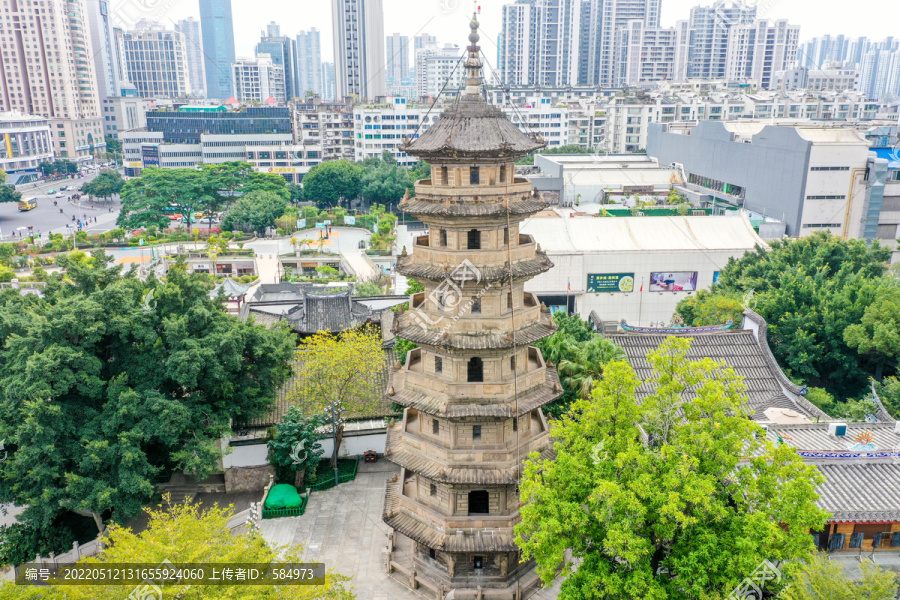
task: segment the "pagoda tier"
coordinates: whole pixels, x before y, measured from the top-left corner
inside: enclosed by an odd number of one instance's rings
[[[415,197],[404,197],[399,208],[422,220],[429,228],[399,257],[395,271],[423,283],[424,291],[411,296],[408,310],[399,312],[392,329],[397,336],[418,344],[392,371],[386,395],[393,402],[405,406],[402,419],[388,427],[385,455],[401,467],[401,474],[387,484],[383,521],[413,543],[412,561],[400,563],[410,555],[392,557],[387,564],[409,574],[413,586],[423,584],[440,593],[491,588],[491,597],[500,600],[521,598],[521,583],[536,580],[530,564],[521,563],[512,528],[520,521],[519,481],[523,462],[531,452],[546,458],[553,455],[548,426],[541,407],[563,393],[555,369],[547,365],[534,343],[552,334],[556,328],[549,310],[523,288],[527,280],[552,268],[552,263],[532,237],[519,232],[522,221],[548,205],[526,180],[515,177],[515,160],[545,145],[539,137],[526,135],[482,99],[477,21],[473,16],[466,65],[466,90],[443,111],[441,119],[420,137],[406,142],[401,149],[431,163],[431,178],[417,182]]]

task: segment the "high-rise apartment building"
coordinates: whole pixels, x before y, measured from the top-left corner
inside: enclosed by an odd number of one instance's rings
[[[581,0],[578,37],[578,52],[581,63],[578,68],[578,85],[597,85],[609,87],[613,85],[615,65],[615,40],[617,31],[627,26],[630,21],[637,20],[641,21],[646,29],[654,29],[659,27],[660,19],[660,0]]]
[[[685,79],[687,64],[687,29],[683,21],[673,28],[646,28],[642,20],[633,20],[617,31],[615,44],[613,82],[615,87],[634,86],[644,83]]]
[[[137,29],[124,32],[125,63],[129,80],[135,87],[139,96],[143,98],[175,98],[186,97],[190,88],[185,36],[179,31],[165,29],[161,23],[142,20],[136,24]]]
[[[862,54],[859,67],[858,89],[870,99],[876,100],[884,98],[895,97],[900,93],[900,44],[891,37],[882,42],[870,44],[869,50]]]
[[[764,89],[774,89],[776,84],[775,73],[788,69],[797,60],[799,41],[799,26],[790,24],[785,20],[758,20],[753,24],[732,26],[729,32],[728,46],[726,58],[726,79],[730,81],[755,83]]]
[[[206,78],[206,87],[207,97],[223,100],[232,95],[232,81],[231,66],[235,61],[235,51],[231,4],[231,0],[199,0],[200,7],[203,48],[205,59],[204,67]]]
[[[833,38],[830,34],[812,39],[801,46],[798,59],[800,66],[812,69],[823,69],[830,68],[833,63],[842,63],[848,60],[850,45],[850,40],[843,35],[838,35]]]
[[[336,95],[339,99],[352,94],[361,99],[371,99],[385,95],[385,51],[382,0],[332,0],[332,16]]]
[[[409,77],[410,66],[409,47],[409,37],[395,33],[386,37],[386,80],[390,83],[398,83],[403,79]]]
[[[270,22],[266,31],[262,33],[260,41],[256,47],[256,55],[268,54],[274,64],[283,68],[285,91],[287,98],[292,98],[302,93],[297,89],[298,79],[296,67],[296,44],[293,38],[280,35],[280,27],[276,22]]]
[[[325,100],[334,100],[336,96],[335,67],[333,62],[324,62],[321,67],[321,97]]]
[[[175,29],[183,34],[185,38],[185,48],[188,65],[190,85],[189,94],[201,97],[205,96],[206,79],[205,75],[201,27],[200,22],[192,17],[177,22]]]
[[[284,70],[282,66],[274,64],[270,56],[266,54],[259,54],[254,58],[240,58],[232,66],[236,100],[247,103],[265,103],[266,101],[285,102],[287,98],[286,94]]]
[[[554,86],[575,84],[578,74],[578,40],[581,11],[577,0],[518,0],[513,4],[503,6],[502,29],[498,45],[498,61],[501,81],[508,85],[531,85]]]
[[[119,65],[115,55],[117,50],[113,33],[112,21],[109,8],[109,3],[105,0],[86,0],[86,13],[88,21],[94,68],[97,84],[98,99],[102,100],[108,97],[120,95],[120,82],[123,76],[118,69]]]
[[[689,22],[690,34],[690,50],[687,77],[699,79],[724,79],[726,75],[726,67],[728,51],[729,30],[735,25],[752,25],[756,20],[756,5],[750,6],[736,0],[718,0],[711,6],[698,6],[691,9]]]
[[[418,97],[426,96],[437,97],[443,89],[445,94],[458,92],[464,77],[464,69],[460,61],[462,51],[458,45],[449,43],[440,48],[436,42],[429,42],[426,46],[417,51],[415,72],[416,80],[416,93]]]
[[[312,28],[308,31],[302,31],[296,36],[297,70],[298,83],[297,88],[297,96],[301,97],[305,96],[307,92],[311,92],[315,95],[323,96],[320,32],[317,28]]]
[[[29,2],[17,2],[5,8],[0,23],[0,46],[3,60],[0,64],[0,111],[17,111],[25,114],[48,117],[56,156],[76,160],[88,160],[105,146],[99,106],[99,95],[85,3],[81,0],[68,2],[54,2],[39,6]]]

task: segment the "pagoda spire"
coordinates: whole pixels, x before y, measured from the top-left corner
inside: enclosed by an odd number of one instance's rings
[[[480,58],[480,47],[478,44],[480,37],[478,32],[479,24],[477,17],[478,11],[476,10],[473,14],[470,24],[470,33],[468,37],[470,44],[467,48],[468,54],[465,64],[466,74],[466,87],[463,95],[470,97],[474,96],[481,97],[483,85],[482,68],[483,64]]]

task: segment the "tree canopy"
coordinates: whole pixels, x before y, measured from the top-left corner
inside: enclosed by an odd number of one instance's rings
[[[211,195],[207,179],[200,170],[192,169],[175,169],[150,167],[142,170],[140,177],[131,179],[125,183],[121,193],[121,209],[117,221],[117,225],[130,229],[149,226],[165,227],[170,221],[168,212],[174,208],[175,212],[183,215],[189,228],[195,212],[203,205],[205,196]]]
[[[82,191],[88,194],[102,198],[110,198],[121,191],[124,187],[125,183],[118,171],[112,170],[103,170],[91,181],[82,185]]]
[[[219,442],[233,419],[257,417],[272,405],[276,390],[289,376],[294,339],[285,327],[269,329],[228,316],[197,276],[187,274],[183,263],[172,266],[165,281],[142,281],[107,265],[112,258],[98,250],[90,258],[79,252],[65,257],[66,276],[52,275],[43,298],[3,291],[0,313],[0,437],[5,442],[10,456],[0,464],[0,501],[27,507],[16,528],[30,530],[35,535],[14,537],[39,547],[0,543],[0,561],[30,558],[37,552],[60,551],[49,542],[61,516],[77,512],[92,515],[99,529],[110,519],[120,522],[137,514],[155,494],[154,477],[180,470],[204,478],[214,471],[222,453]]]
[[[314,202],[321,208],[325,208],[340,205],[345,201],[349,202],[359,196],[361,189],[361,182],[364,168],[346,160],[327,161],[313,167],[303,180],[303,196],[305,200]]]
[[[269,191],[252,191],[241,196],[235,204],[225,214],[222,221],[222,228],[229,231],[236,230],[248,232],[263,232],[268,227],[274,227],[276,219],[284,214],[285,210],[288,206],[288,200],[282,195]]]
[[[100,556],[82,559],[77,565],[87,568],[100,564],[144,564],[163,567],[172,564],[261,564],[303,562],[301,547],[272,547],[257,533],[248,531],[234,536],[227,525],[233,508],[210,507],[197,504],[174,505],[169,511],[146,508],[149,520],[146,530],[139,533],[117,525],[111,526]],[[154,583],[121,585],[52,585],[48,587],[24,586],[7,583],[0,585],[0,600],[94,600],[98,598],[189,598],[193,600],[218,600],[226,598],[236,600],[351,600],[355,597],[347,585],[348,578],[328,571],[324,585],[296,585],[286,586],[237,584],[233,585],[188,585],[173,582],[158,586]],[[179,595],[189,589],[186,596]]]
[[[399,166],[390,151],[385,151],[380,159],[368,159],[375,162],[367,164],[361,179],[361,194],[367,201],[389,205],[396,204],[411,187],[413,182],[410,177],[410,171],[404,167]]]
[[[0,185],[0,203],[13,202],[17,202],[21,200],[22,196],[21,192],[17,191],[13,185],[7,185],[3,184],[5,185]]]
[[[789,376],[810,386],[823,387],[840,399],[865,393],[869,376],[885,371],[889,375],[897,368],[897,349],[888,347],[897,335],[896,281],[885,275],[891,250],[862,240],[843,240],[827,233],[818,233],[804,238],[772,241],[770,250],[759,248],[729,262],[710,293],[701,293],[680,302],[677,309],[689,325],[706,324],[737,314],[736,301],[755,309],[768,322],[770,343],[774,354]]]
[[[690,340],[671,338],[647,356],[654,373],[649,382],[653,392],[638,403],[635,391],[641,383],[627,362],[611,362],[589,400],[579,399],[552,429],[557,457],[545,460],[533,453],[526,463],[521,488],[521,523],[516,526],[516,539],[525,560],[534,559],[543,581],[551,582],[563,564],[560,600],[637,598],[681,600],[724,597],[763,561],[803,560],[813,554],[813,540],[809,532],[822,529],[827,515],[815,506],[816,488],[823,477],[786,445],[774,446],[759,435],[761,428],[746,416],[746,387],[732,369],[710,359],[687,360]]]

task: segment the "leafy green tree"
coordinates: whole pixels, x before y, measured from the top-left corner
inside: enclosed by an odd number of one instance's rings
[[[404,293],[406,295],[411,295],[419,293],[425,290],[424,286],[421,282],[411,279],[407,279],[407,287]]]
[[[519,159],[515,164],[522,165],[534,165],[534,154],[587,154],[592,153],[590,149],[586,147],[578,145],[564,145],[566,146],[544,148],[532,154],[527,155]]]
[[[884,378],[882,382],[872,381],[874,387],[877,395],[887,411],[895,418],[900,418],[900,378],[891,376]]]
[[[111,136],[106,136],[105,140],[107,152],[112,153],[122,153],[122,146],[120,141],[115,138]]]
[[[564,359],[560,362],[558,370],[564,385],[576,391],[580,397],[586,399],[590,398],[592,390],[603,377],[604,367],[610,362],[627,360],[624,350],[613,342],[599,335],[595,335],[587,341],[576,345],[574,356],[570,359]]]
[[[794,583],[779,596],[785,600],[855,600],[863,598],[867,600],[895,600],[897,596],[898,580],[896,573],[865,561],[860,564],[861,579],[849,579],[838,562],[832,562],[824,555],[818,554],[803,565]]]
[[[286,180],[281,175],[270,173],[263,173],[255,171],[250,171],[246,176],[241,192],[246,195],[255,192],[263,192],[277,195],[287,201],[290,201],[290,192],[288,189]]]
[[[353,295],[361,297],[374,296],[381,296],[384,292],[382,286],[375,282],[362,282],[356,284],[353,289]]]
[[[220,440],[234,419],[255,418],[271,406],[276,391],[289,375],[293,338],[284,326],[271,329],[238,320],[224,313],[198,276],[188,275],[182,262],[170,268],[165,282],[139,280],[132,272],[123,277],[120,267],[108,267],[111,257],[98,250],[89,257],[78,251],[58,259],[67,274],[51,276],[43,297],[24,298],[10,291],[3,292],[0,313],[0,437],[5,440],[10,455],[0,465],[0,501],[27,507],[19,521],[40,534],[48,532],[62,515],[74,513],[92,516],[99,530],[110,520],[121,522],[136,515],[155,495],[154,477],[179,470],[204,478],[214,471],[222,454]],[[31,548],[25,559],[48,548]]]
[[[319,442],[319,434],[315,431],[326,423],[325,418],[319,414],[307,417],[298,406],[291,406],[276,427],[275,433],[267,443],[268,449],[268,460],[275,470],[278,482],[294,484],[301,488],[305,482],[314,483],[309,476],[314,476],[317,465],[324,451]]]
[[[813,553],[811,530],[821,530],[827,515],[815,505],[817,486],[824,480],[814,466],[804,464],[790,446],[770,444],[746,413],[746,387],[732,369],[710,359],[687,360],[690,340],[670,338],[647,357],[653,369],[650,395],[638,402],[635,391],[642,382],[625,362],[609,363],[590,400],[580,399],[553,429],[555,459],[541,459],[534,453],[526,463],[521,488],[521,522],[515,529],[524,560],[535,559],[539,575],[549,584],[563,565],[560,600],[642,598],[681,600],[724,597],[765,559],[776,563],[807,560]],[[783,566],[790,575],[791,563]]]
[[[320,207],[332,207],[352,200],[359,196],[361,189],[362,167],[346,160],[327,161],[313,167],[303,180],[303,196],[305,200],[314,202]]]
[[[0,203],[13,202],[19,202],[22,198],[21,192],[17,191],[15,187],[11,185],[0,185]]]
[[[112,170],[104,170],[99,173],[96,178],[82,186],[83,192],[97,197],[109,199],[114,195],[120,193],[126,183],[118,171]]]
[[[425,161],[420,161],[413,166],[409,171],[409,174],[412,184],[419,180],[431,178],[431,165]]]
[[[809,387],[807,392],[806,399],[813,403],[817,407],[830,414],[835,401],[834,397],[823,388]]]
[[[844,340],[850,348],[856,349],[860,354],[868,356],[876,365],[875,378],[881,378],[883,367],[888,366],[895,368],[900,357],[900,283],[890,277],[883,277],[878,280],[880,284],[870,304],[865,307],[860,322],[849,325],[844,331]]]
[[[290,201],[294,203],[302,202],[303,198],[302,186],[297,184],[292,183],[288,183],[287,188],[290,195]]]
[[[418,348],[417,344],[409,340],[402,338],[395,338],[395,343],[394,350],[401,364],[404,365],[409,351],[413,349]]]
[[[874,306],[880,296],[891,250],[861,240],[843,240],[827,233],[818,233],[807,237],[772,241],[769,250],[759,248],[728,264],[721,272],[719,281],[711,295],[732,299],[753,293],[750,303],[769,323],[769,340],[776,357],[789,376],[810,386],[823,387],[839,398],[852,397],[864,392],[868,377],[875,373],[879,365],[885,366],[887,359],[883,354],[863,352],[849,345],[845,333],[850,326],[862,324],[867,307]],[[862,329],[854,328],[851,341],[863,343],[863,331],[875,332],[864,325]],[[678,305],[682,315],[693,315],[691,301]],[[889,311],[889,303],[882,303],[870,311],[871,318],[883,310]],[[712,301],[705,294],[700,305]]]
[[[736,327],[741,325],[743,318],[743,295],[737,292],[718,292],[715,288],[712,292],[708,290],[700,290],[693,295],[685,298],[678,303],[676,311],[683,318],[685,322],[695,326],[714,325],[720,325],[732,320]]]
[[[243,195],[226,213],[222,220],[222,228],[231,231],[237,230],[247,232],[264,232],[266,228],[274,226],[277,218],[282,216],[288,205],[287,199],[277,193],[261,191],[252,191]]]
[[[227,525],[234,508],[185,503],[176,505],[169,510],[146,508],[149,521],[146,529],[139,534],[118,525],[111,526],[100,556],[82,559],[77,565],[87,568],[101,564],[139,563],[163,567],[166,560],[175,564],[203,563],[210,564],[267,564],[281,562],[302,562],[302,548],[297,546],[282,548],[269,545],[259,533],[250,531],[235,536]],[[169,582],[162,585],[156,594],[151,586],[119,585],[74,585],[22,586],[8,582],[0,585],[0,600],[82,600],[140,598],[180,598],[199,600],[350,600],[355,597],[348,587],[348,578],[328,571],[324,585],[247,585],[243,583],[233,585],[187,586],[183,583]]]
[[[398,165],[391,151],[385,150],[380,159],[366,159],[362,164],[365,168],[361,180],[361,195],[370,202],[378,203],[390,206],[398,202],[413,185],[409,170]]]
[[[122,207],[116,225],[130,229],[149,226],[165,227],[170,221],[168,211],[174,208],[176,212],[182,214],[189,230],[195,212],[199,209],[206,194],[204,173],[194,169],[175,169],[150,167],[142,170],[141,177],[131,179],[126,182],[121,192]]]

